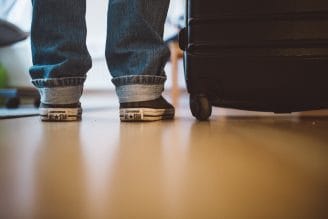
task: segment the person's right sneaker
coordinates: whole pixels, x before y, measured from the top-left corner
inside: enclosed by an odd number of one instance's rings
[[[173,106],[169,103],[168,103],[162,96],[157,99],[148,101],[134,102],[121,103],[120,106],[120,120],[124,122],[130,122],[151,121],[166,120],[173,119],[175,114],[175,110]]]
[[[80,121],[81,119],[82,112],[81,103],[60,105],[48,104],[41,103],[39,109],[40,116],[42,121],[60,121],[58,122],[64,121],[62,122],[69,121]]]

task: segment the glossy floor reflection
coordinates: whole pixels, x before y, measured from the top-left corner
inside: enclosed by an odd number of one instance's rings
[[[280,116],[271,114],[219,109],[215,109],[211,122],[196,122],[190,114],[187,104],[187,96],[183,95],[176,99],[177,115],[174,121],[147,123],[120,123],[118,119],[117,101],[114,95],[88,94],[82,99],[85,110],[83,121],[78,123],[41,123],[37,117],[6,120],[0,120],[0,219],[25,218],[116,218],[188,219],[211,218],[328,218],[328,113],[324,111]]]

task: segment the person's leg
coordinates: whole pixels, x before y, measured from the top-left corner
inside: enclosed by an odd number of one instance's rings
[[[86,25],[85,21],[86,5],[85,0],[32,0],[33,8],[33,15],[31,31],[31,38],[33,61],[33,65],[30,69],[30,74],[32,79],[32,83],[37,87],[40,92],[41,98],[41,105],[40,110],[43,120],[75,120],[80,118],[81,110],[79,104],[79,100],[82,94],[83,84],[86,78],[86,73],[91,67],[91,58],[86,47]]]
[[[116,92],[119,99],[121,108],[120,115],[122,120],[156,120],[174,117],[174,108],[161,97],[163,91],[166,78],[164,71],[164,67],[170,56],[170,52],[166,44],[164,44],[163,37],[164,24],[166,17],[169,4],[169,0],[109,0],[108,17],[108,25],[106,51],[106,58],[109,69],[113,77],[112,81],[116,87]]]

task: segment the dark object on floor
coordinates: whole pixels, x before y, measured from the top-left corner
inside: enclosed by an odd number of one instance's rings
[[[6,98],[5,99],[5,106],[9,109],[15,109],[19,107],[22,98],[28,98],[33,99],[34,107],[38,107],[40,103],[40,98],[39,94],[37,90],[33,88],[13,88],[11,89],[0,89],[0,97]],[[0,47],[10,46],[11,45],[18,42],[26,39],[29,35],[29,34],[23,31],[19,28],[13,24],[4,20],[0,19]]]
[[[318,0],[272,0],[268,1],[258,0],[225,0],[221,1],[213,0],[206,1],[196,0],[187,0],[187,26],[180,34],[180,46],[185,52],[185,66],[187,85],[190,96],[190,104],[193,115],[200,120],[206,120],[210,117],[212,105],[217,106],[259,111],[266,111],[278,113],[287,113],[298,111],[327,108],[328,104],[328,13],[328,1]]]
[[[33,104],[35,107],[39,107],[40,103],[40,98],[39,94],[37,90],[33,88],[21,88],[19,89],[0,89],[0,97],[2,97],[6,99],[5,106],[9,109],[14,109],[18,108],[21,102],[21,99],[31,99],[33,100]]]
[[[8,46],[20,41],[25,40],[28,36],[29,34],[23,31],[19,28],[13,24],[4,20],[0,19],[0,47]]]

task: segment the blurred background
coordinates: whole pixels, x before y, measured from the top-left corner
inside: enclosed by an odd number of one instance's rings
[[[107,5],[108,0],[87,0],[87,12],[86,16],[88,32],[87,41],[88,48],[93,60],[93,67],[88,73],[88,78],[86,82],[85,88],[98,90],[101,89],[115,89],[110,82],[111,78],[106,65],[104,53],[105,49]],[[174,86],[179,89],[185,87],[181,57],[180,51],[175,49],[177,49],[176,36],[180,29],[184,24],[184,0],[171,0],[167,21],[165,25],[165,29],[164,40],[169,44],[172,49],[174,61],[167,64],[166,69],[168,79],[166,85],[166,89],[170,89]],[[6,82],[6,86],[13,87],[31,87],[30,79],[28,74],[28,70],[31,65],[30,38],[10,46],[0,47],[0,64],[6,71],[7,77]],[[29,32],[32,12],[31,0],[0,0],[0,19],[7,21],[17,26],[25,32]]]

